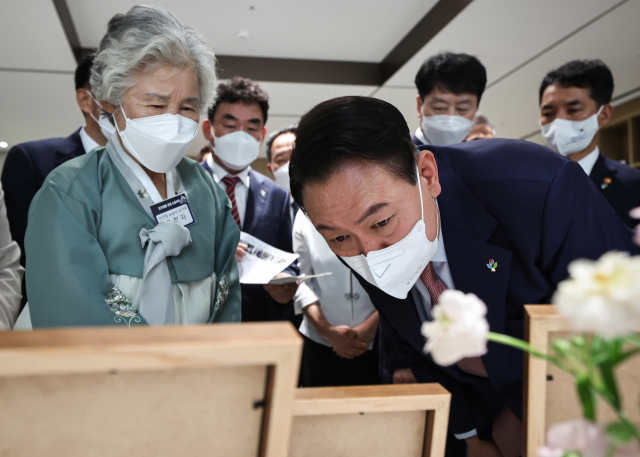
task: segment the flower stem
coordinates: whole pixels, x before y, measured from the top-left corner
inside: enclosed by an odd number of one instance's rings
[[[539,351],[534,348],[529,344],[522,340],[506,335],[492,332],[488,332],[487,339],[491,341],[509,346],[520,349],[537,357],[542,358],[552,363],[557,364],[558,360],[556,357],[545,354]]]

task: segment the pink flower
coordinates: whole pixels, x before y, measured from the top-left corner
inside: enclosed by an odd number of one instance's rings
[[[558,424],[554,424],[547,432],[547,443],[546,447],[538,449],[538,453],[539,457],[553,457],[562,456],[565,451],[572,450],[580,452],[583,457],[605,457],[608,446],[608,441],[602,427],[583,419],[578,419]]]

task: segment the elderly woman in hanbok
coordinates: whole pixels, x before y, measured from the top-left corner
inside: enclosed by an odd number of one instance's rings
[[[200,114],[212,100],[215,89],[215,58],[205,39],[192,29],[184,26],[170,13],[158,7],[136,6],[124,15],[118,14],[111,19],[95,59],[91,77],[91,89],[94,97],[113,118],[116,128],[107,145],[66,163],[52,172],[31,205],[26,236],[27,290],[33,327],[108,325],[164,325],[240,321],[241,298],[235,253],[240,231],[231,214],[228,197],[197,163],[183,156],[196,133]]]

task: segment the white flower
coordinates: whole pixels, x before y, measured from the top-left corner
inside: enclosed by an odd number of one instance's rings
[[[425,322],[422,327],[422,334],[428,339],[424,349],[424,353],[430,353],[434,361],[440,365],[445,366],[451,365],[466,357],[480,356],[487,352],[487,334],[490,329],[485,318],[487,310],[486,305],[475,295],[447,289],[441,296],[439,302],[433,309],[434,322]]]
[[[567,451],[572,450],[580,452],[583,457],[602,457],[606,455],[608,445],[608,441],[602,427],[583,419],[579,419],[552,425],[547,432],[547,443],[546,447],[540,448],[537,453],[539,457],[546,457],[561,456]]]
[[[610,252],[603,255],[598,261],[582,260],[573,261],[568,267],[570,278],[560,283],[552,301],[560,313],[566,316],[575,330],[595,332],[607,336],[623,335],[640,329],[640,256],[634,258],[623,252]]]

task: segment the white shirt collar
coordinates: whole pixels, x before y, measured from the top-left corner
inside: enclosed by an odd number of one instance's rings
[[[101,146],[87,134],[85,130],[85,126],[83,126],[80,130],[79,134],[81,139],[82,144],[86,154],[87,153],[88,153],[92,150]]]
[[[211,153],[206,160],[208,165],[213,173],[214,180],[219,184],[220,180],[226,176],[238,177],[244,185],[248,188],[250,187],[250,179],[249,172],[252,168],[249,166],[240,172],[234,175],[234,174],[229,173],[216,163],[213,159]]]
[[[429,144],[429,143],[424,135],[423,131],[422,131],[421,127],[418,127],[415,133],[415,135],[424,145]]]
[[[600,153],[599,149],[596,145],[596,149],[578,161],[578,163],[583,169],[587,175],[591,175],[590,174],[597,160]]]

